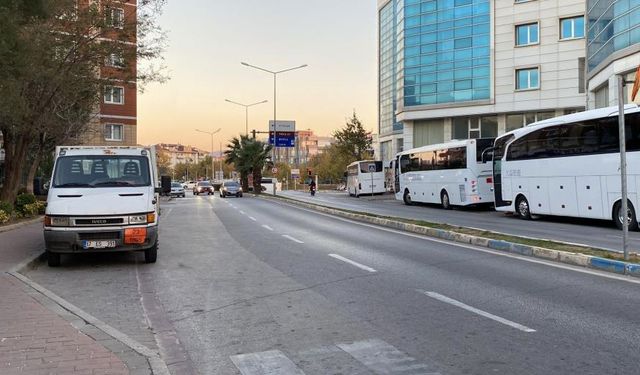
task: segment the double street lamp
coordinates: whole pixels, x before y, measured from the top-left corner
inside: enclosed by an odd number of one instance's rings
[[[195,131],[202,133],[209,134],[211,137],[211,155],[212,175],[212,180],[211,178],[212,184],[215,177],[215,166],[213,156],[214,145],[213,138],[214,134],[215,134],[221,131],[221,128],[218,128],[218,129],[212,132],[195,129]]]
[[[263,71],[272,74],[273,76],[274,99],[273,100],[274,104],[273,127],[274,125],[273,152],[273,161],[275,164],[276,160],[277,134],[276,133],[276,113],[277,105],[276,96],[277,92],[276,86],[277,88],[276,78],[278,74],[295,70],[307,67],[309,65],[305,64],[298,66],[277,71],[272,71],[264,68],[249,64],[245,62],[241,62],[242,65]]]
[[[248,135],[248,108],[259,104],[267,103],[268,101],[269,100],[265,100],[258,102],[250,104],[244,104],[227,99],[224,101],[234,104],[245,107],[245,135],[249,136]]]

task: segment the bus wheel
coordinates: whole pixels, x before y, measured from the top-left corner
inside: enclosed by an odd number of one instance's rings
[[[441,194],[441,204],[443,209],[448,210],[452,208],[451,206],[449,197],[447,192],[445,191],[444,190]]]
[[[528,202],[526,198],[524,196],[520,196],[517,200],[516,203],[516,208],[519,218],[527,220],[531,219],[530,207]]]
[[[628,229],[631,231],[637,231],[639,230],[634,208],[630,201],[628,203],[627,211]],[[613,213],[614,211],[613,219],[618,229],[623,230],[623,225],[624,215],[622,211],[622,206],[621,201],[617,201],[614,207]]]
[[[412,202],[410,194],[408,190],[405,190],[403,197],[403,200],[406,205],[411,206],[412,204]]]

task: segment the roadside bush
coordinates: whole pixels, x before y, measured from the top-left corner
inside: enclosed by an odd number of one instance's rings
[[[0,224],[3,224],[9,221],[10,217],[10,215],[6,212],[4,210],[0,209]]]
[[[15,205],[18,212],[25,213],[25,206],[31,204],[33,204],[37,202],[35,195],[27,193],[22,193],[17,196]],[[37,208],[36,211],[37,213]]]
[[[8,202],[0,201],[0,210],[9,215],[13,212],[14,208],[12,204]]]
[[[21,210],[24,216],[27,217],[37,215],[39,211],[39,207],[38,203],[34,202],[35,203],[29,203],[24,205]]]
[[[47,202],[38,200],[35,204],[36,204],[37,208],[37,213],[40,214],[44,214],[46,209],[46,203]]]

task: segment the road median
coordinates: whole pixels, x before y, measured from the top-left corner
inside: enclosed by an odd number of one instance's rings
[[[636,253],[631,253],[629,261],[623,261],[621,254],[607,250],[570,243],[512,235],[473,228],[455,226],[447,224],[385,216],[362,212],[348,210],[302,201],[288,197],[260,195],[261,198],[277,200],[329,214],[362,222],[423,235],[435,238],[489,248],[493,250],[554,261],[567,264],[636,277],[640,277],[640,256]]]

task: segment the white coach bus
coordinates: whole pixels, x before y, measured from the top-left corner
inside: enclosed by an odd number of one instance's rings
[[[493,203],[491,163],[482,160],[483,152],[493,146],[494,138],[482,138],[469,140],[453,141],[441,144],[425,146],[398,153],[396,157],[395,168],[395,185],[396,199],[403,200],[405,204],[410,205],[415,202],[441,204],[443,208],[449,209],[453,206],[463,206]]]
[[[386,187],[382,161],[370,161],[357,161],[350,164],[347,167],[346,175],[347,179],[347,193],[351,196],[359,197],[360,195],[367,194],[381,194],[386,192]]]
[[[545,120],[510,132],[497,139],[493,151],[493,164],[496,210],[513,212],[524,219],[530,219],[532,215],[555,215],[573,217],[613,220],[618,227],[622,227],[620,160],[618,113],[617,107],[608,107]],[[629,229],[638,229],[635,211],[639,204],[640,174],[640,108],[636,105],[626,105],[625,110],[629,208],[628,213]]]

